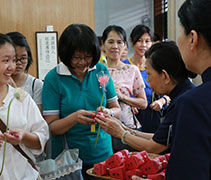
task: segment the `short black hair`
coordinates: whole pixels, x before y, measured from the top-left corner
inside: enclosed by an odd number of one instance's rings
[[[178,13],[178,15],[180,22],[184,28],[186,36],[187,35],[189,34],[191,30],[195,30],[196,32],[204,37],[208,45],[211,47],[211,25],[210,21],[211,17],[211,11],[210,13],[211,7],[211,1],[209,0],[186,0],[182,5],[179,10]]]
[[[10,32],[5,35],[8,35],[10,37],[15,45],[16,46],[25,47],[28,55],[28,61],[25,71],[28,72],[29,68],[31,65],[33,61],[32,56],[31,50],[29,45],[25,36],[19,32]]]
[[[108,34],[112,31],[116,32],[120,37],[124,43],[127,41],[127,38],[125,30],[120,26],[114,25],[111,25],[107,26],[103,32],[102,39],[102,40],[104,44],[107,38],[108,38]]]
[[[141,24],[135,26],[130,34],[130,40],[134,46],[138,40],[146,33],[148,33],[151,39],[152,40],[153,40],[153,36],[152,32],[149,27]]]
[[[11,44],[14,48],[15,46],[13,42],[10,37],[4,34],[0,33],[0,48],[7,43]]]
[[[188,77],[193,78],[197,77],[196,76],[196,74],[191,72],[188,70],[186,68],[181,56],[179,49],[174,41],[167,41],[165,42],[160,42],[156,43],[153,45],[145,52],[145,56],[150,63],[153,68],[159,73],[161,73],[163,69],[164,70],[172,77],[174,81],[179,82],[180,82],[188,78]]]
[[[59,40],[58,47],[58,54],[60,58],[61,61],[68,67],[73,68],[71,64],[73,56],[76,51],[91,53],[91,54],[93,58],[90,67],[92,67],[97,64],[100,58],[101,52],[99,42],[97,37],[94,31],[88,26],[84,24],[71,24],[64,30]]]

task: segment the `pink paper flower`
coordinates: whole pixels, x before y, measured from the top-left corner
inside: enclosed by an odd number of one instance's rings
[[[107,83],[110,77],[107,75],[103,75],[105,76],[100,76],[98,79],[99,82],[102,87],[106,87],[105,86]]]
[[[6,132],[7,134],[9,130],[8,125],[9,121],[10,109],[12,103],[14,99],[16,99],[21,102],[23,102],[25,96],[25,92],[20,88],[16,88],[13,90],[14,96],[10,101],[8,106],[7,115],[6,128]],[[0,176],[2,175],[4,166],[5,159],[6,143],[7,141],[5,137],[4,141],[3,154],[2,166],[0,172]],[[18,135],[14,135],[14,137],[19,138],[19,136]],[[11,135],[10,132],[9,134]]]
[[[102,107],[103,100],[105,95],[106,87],[106,85],[110,77],[109,73],[107,72],[109,71],[102,71],[97,74],[98,81],[100,84],[100,88],[103,88],[103,93],[102,98],[100,103],[100,107]],[[95,143],[95,148],[98,140],[98,139],[100,131],[100,126],[99,124],[98,131]],[[95,124],[91,125],[91,130],[93,130],[92,132],[96,131],[95,130]]]

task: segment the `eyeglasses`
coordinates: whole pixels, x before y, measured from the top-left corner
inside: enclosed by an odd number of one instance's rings
[[[26,64],[28,60],[28,57],[23,57],[19,58],[16,58],[16,64],[19,60],[22,64]]]
[[[76,63],[77,63],[82,60],[82,59],[86,61],[86,62],[92,60],[93,57],[91,56],[87,56],[83,57],[73,56],[72,61]]]

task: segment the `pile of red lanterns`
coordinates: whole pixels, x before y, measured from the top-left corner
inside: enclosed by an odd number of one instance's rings
[[[137,175],[137,176],[153,180],[165,180],[165,171],[168,161],[170,154],[161,155],[159,156],[155,156],[154,158],[150,158],[150,157],[146,151],[139,152],[135,153],[131,153],[127,150],[125,149],[114,154],[109,158],[106,161],[98,163],[94,165],[94,173],[98,175],[99,176],[108,176],[113,179],[130,180],[133,175]]]

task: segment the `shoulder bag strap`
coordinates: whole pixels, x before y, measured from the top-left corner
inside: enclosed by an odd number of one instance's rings
[[[28,155],[21,149],[19,145],[14,145],[12,144],[14,148],[22,154],[28,161],[35,170],[38,171],[34,163]],[[6,126],[2,120],[0,118],[0,129],[2,132],[3,134],[6,130]]]
[[[36,79],[35,77],[32,83],[32,94],[34,97],[34,88]]]

